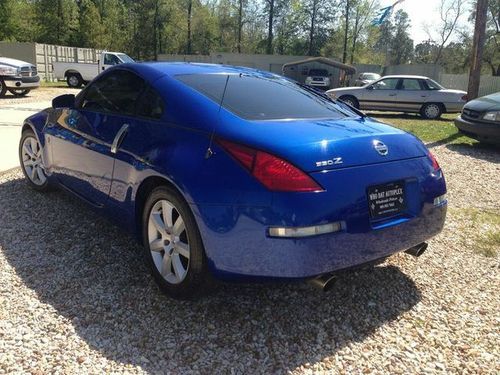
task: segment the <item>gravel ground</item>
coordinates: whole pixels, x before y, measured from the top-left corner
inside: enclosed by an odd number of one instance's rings
[[[332,292],[323,293],[305,284],[277,285],[220,285],[211,294],[197,302],[180,302],[169,299],[158,292],[140,257],[140,250],[128,236],[73,198],[60,192],[45,194],[33,192],[24,184],[19,169],[0,176],[0,373],[126,373],[198,372],[207,373],[363,373],[500,373],[500,263],[498,257],[485,257],[475,251],[475,241],[465,241],[478,235],[478,230],[463,224],[469,209],[500,212],[500,153],[491,149],[460,146],[440,146],[433,149],[446,174],[449,186],[450,214],[444,231],[430,242],[429,250],[417,260],[405,254],[396,255],[375,269],[342,274]]]
[[[20,103],[29,103],[41,101],[46,101],[51,100],[55,97],[59,95],[68,94],[77,94],[81,89],[75,89],[64,86],[64,83],[61,83],[61,87],[41,87],[37,89],[31,91],[27,96],[23,97],[16,97],[7,92],[6,96],[0,99],[0,107],[4,105],[8,105]]]

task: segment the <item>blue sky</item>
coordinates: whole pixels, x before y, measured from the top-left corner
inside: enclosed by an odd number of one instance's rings
[[[412,38],[415,42],[415,44],[428,39],[428,35],[425,31],[425,25],[435,25],[441,22],[439,14],[438,7],[440,0],[404,0],[403,3],[397,5],[395,10],[402,9],[408,13],[411,20],[412,28],[410,33]],[[466,8],[462,13],[460,20],[460,24],[467,26],[472,29],[473,25],[468,24],[468,17],[470,13],[470,5],[468,1]],[[396,0],[380,0],[381,7],[393,4]]]

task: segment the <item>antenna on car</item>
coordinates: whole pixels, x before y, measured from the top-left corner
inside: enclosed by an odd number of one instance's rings
[[[212,132],[210,136],[209,146],[208,147],[205,155],[205,159],[207,159],[211,157],[214,153],[212,150],[212,146],[215,133],[215,125],[212,130]],[[228,74],[226,78],[226,79],[222,96],[219,104],[218,115],[218,120],[220,120],[220,116],[219,118],[220,112],[224,99],[230,75]]]

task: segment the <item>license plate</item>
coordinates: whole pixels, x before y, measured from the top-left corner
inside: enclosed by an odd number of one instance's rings
[[[397,215],[406,209],[406,204],[404,184],[403,181],[399,181],[386,184],[369,187],[367,191],[370,214],[371,219],[377,219]]]

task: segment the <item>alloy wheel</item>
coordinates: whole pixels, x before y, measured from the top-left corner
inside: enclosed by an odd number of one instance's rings
[[[42,160],[42,149],[37,139],[33,136],[27,136],[24,140],[22,146],[22,151],[21,151],[23,167],[25,171],[27,176],[34,185],[41,186],[46,182],[47,178],[45,174],[44,168]]]
[[[149,215],[148,226],[148,238],[149,248],[154,263],[158,271],[167,282],[171,284],[179,284],[185,279],[188,273],[190,262],[190,246],[184,220],[176,206],[168,200],[163,199],[156,202],[153,206]]]

